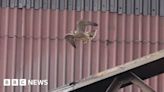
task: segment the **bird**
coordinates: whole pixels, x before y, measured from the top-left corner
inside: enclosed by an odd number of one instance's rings
[[[65,37],[66,41],[70,43],[75,49],[76,47],[76,43],[74,42],[81,40],[83,43],[84,44],[88,43],[89,40],[91,40],[96,36],[97,30],[92,30],[89,32],[88,30],[87,32],[85,31],[87,26],[90,26],[88,25],[93,26],[98,26],[98,24],[94,22],[82,20],[80,21],[79,21],[77,25],[77,29],[73,32],[66,34]]]

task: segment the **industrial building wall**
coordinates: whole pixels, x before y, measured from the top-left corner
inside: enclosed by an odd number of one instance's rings
[[[80,11],[54,10],[34,9],[0,8],[0,92],[48,92],[48,90],[56,88],[64,85],[71,82],[80,80],[88,77],[102,71],[125,63],[141,57],[148,54],[164,49],[164,17],[156,16],[145,15],[122,14],[112,13],[108,11],[104,12],[98,11]],[[98,23],[98,32],[96,36],[92,41],[85,45],[80,42],[79,41],[75,50],[70,44],[65,41],[64,37],[66,33],[73,31],[76,27],[76,22],[81,19],[90,20]],[[3,84],[3,78],[30,79],[48,79],[48,86],[38,86],[12,87],[14,86],[4,87]],[[145,81],[154,89],[158,92],[164,92],[164,74],[152,78]],[[141,92],[137,87],[133,86],[129,86],[121,90],[121,92]],[[90,26],[88,30],[92,29]]]

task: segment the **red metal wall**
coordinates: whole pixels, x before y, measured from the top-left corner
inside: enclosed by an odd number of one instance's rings
[[[119,15],[115,13],[105,12],[80,12],[70,11],[62,10],[64,11],[52,10],[45,10],[37,9],[39,10],[27,9],[16,9],[0,8],[0,92],[48,92],[49,89],[53,89],[62,85],[85,78],[91,75],[110,68],[114,67],[118,65],[123,64],[132,60],[157,51],[163,49],[164,49],[164,17],[153,16],[131,15],[124,15],[126,14]],[[75,49],[69,44],[64,40],[65,34],[75,29],[76,20],[83,19],[97,22],[99,24],[98,29],[98,33],[96,37],[93,41],[88,44],[84,45],[79,41],[77,48]],[[36,86],[14,87],[4,87],[2,84],[4,78],[10,78],[42,79],[49,79],[49,86]],[[160,75],[145,81],[158,92],[164,92],[164,75]],[[131,86],[121,90],[121,92],[140,92],[140,90],[134,86]],[[106,45],[106,40],[108,40],[110,44]]]

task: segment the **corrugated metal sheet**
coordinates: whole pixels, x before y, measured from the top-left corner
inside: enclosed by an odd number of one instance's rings
[[[127,62],[132,60],[157,51],[163,49],[164,49],[164,17],[155,16],[129,15],[106,12],[102,12],[80,11],[82,12],[70,11],[46,10],[22,9],[18,9],[0,8],[0,63],[0,92],[48,92],[48,89],[53,89],[71,82],[83,79],[91,75]],[[80,42],[79,42],[76,50],[71,45],[67,43],[64,39],[65,34],[75,29],[76,21],[82,19],[98,22],[97,23],[99,24],[98,29],[98,33],[96,37],[93,41],[88,44],[84,45]],[[38,79],[49,79],[49,86],[37,86],[15,87],[4,87],[2,84],[4,78],[15,78]],[[164,92],[164,76],[163,74],[152,78],[145,81],[158,92]],[[131,86],[121,90],[121,92],[140,92],[140,90],[134,86]],[[90,26],[89,29],[93,29]]]
[[[30,8],[39,9],[50,9],[57,10],[55,9],[64,10],[68,10],[85,11],[99,11],[108,12],[108,11],[112,12],[116,12],[120,14],[124,13],[128,14],[132,14],[141,15],[139,14],[148,15],[153,15],[153,16],[157,15],[164,16],[164,1],[162,0],[0,0],[0,7],[8,7],[13,8],[15,7],[20,8],[24,8],[24,7],[28,9]]]

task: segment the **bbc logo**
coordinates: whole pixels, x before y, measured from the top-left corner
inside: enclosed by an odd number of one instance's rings
[[[26,86],[26,79],[4,79],[3,81],[3,85],[6,86]]]
[[[33,85],[48,85],[48,80],[39,80],[33,79],[33,80],[19,79],[4,79],[3,81],[3,85],[6,86],[20,86]]]

